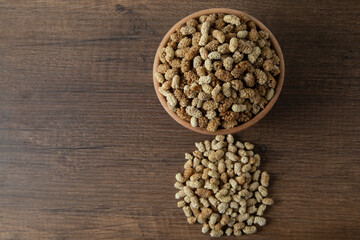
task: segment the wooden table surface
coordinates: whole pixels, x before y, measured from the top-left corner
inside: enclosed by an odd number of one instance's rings
[[[215,1],[158,1],[140,0],[40,1],[0,0],[0,239],[209,239],[209,235],[201,234],[199,225],[188,225],[182,211],[176,208],[174,176],[184,165],[183,153],[194,149],[194,142],[211,138],[187,130],[171,119],[160,105],[153,89],[152,76],[153,57],[160,41],[169,28],[179,20],[192,12],[211,7],[226,7],[245,11],[259,19],[272,30],[282,47],[286,64],[285,84],[279,99],[272,111],[256,125],[235,135],[239,139],[256,143],[258,151],[266,159],[261,165],[272,175],[270,193],[277,203],[266,214],[269,223],[256,235],[240,237],[245,239],[360,239],[360,43],[360,3],[356,1],[294,1],[227,0],[220,4]]]

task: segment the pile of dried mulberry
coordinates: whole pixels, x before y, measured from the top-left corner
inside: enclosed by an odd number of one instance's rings
[[[259,171],[261,157],[253,152],[254,145],[247,142],[243,143],[239,141],[235,141],[232,135],[223,136],[218,134],[214,140],[195,143],[197,149],[191,153],[185,153],[185,158],[187,161],[184,166],[184,172],[176,174],[176,182],[174,186],[179,190],[174,197],[179,200],[177,206],[183,210],[189,224],[193,224],[198,223],[202,224],[202,233],[210,232],[211,237],[218,237],[225,234],[239,236],[243,234],[251,234],[257,232],[257,226],[263,226],[267,223],[263,215],[267,207],[274,204],[273,199],[268,197],[269,174],[265,171]]]
[[[171,34],[166,46],[160,50],[159,55],[160,63],[155,74],[155,78],[160,84],[158,91],[166,98],[168,107],[182,119],[190,122],[191,126],[205,128],[209,131],[214,131],[220,128],[229,129],[248,121],[265,108],[268,102],[273,98],[277,82],[275,78],[280,72],[280,60],[271,45],[268,32],[259,29],[254,22],[244,15],[235,16],[218,13],[219,14],[203,15],[198,18],[188,20],[184,25]]]

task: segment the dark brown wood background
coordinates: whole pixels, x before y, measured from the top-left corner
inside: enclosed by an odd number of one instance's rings
[[[265,159],[261,167],[272,174],[270,192],[276,203],[266,214],[268,225],[255,235],[241,237],[244,239],[360,239],[360,43],[360,5],[358,1],[289,1],[227,0],[220,4],[215,1],[149,1],[145,0],[81,1],[9,1],[0,1],[0,239],[209,239],[208,235],[201,234],[199,225],[188,225],[181,209],[176,209],[174,175],[182,169],[184,152],[194,150],[194,142],[211,138],[183,128],[169,117],[158,102],[152,85],[152,64],[157,46],[168,29],[179,20],[192,12],[212,7],[226,7],[245,11],[259,19],[272,30],[282,47],[286,64],[285,82],[282,94],[272,111],[256,125],[235,135],[240,139],[256,143],[258,150]]]

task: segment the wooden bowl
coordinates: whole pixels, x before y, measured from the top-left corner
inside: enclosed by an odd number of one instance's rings
[[[283,55],[279,44],[274,36],[271,32],[265,25],[255,18],[243,12],[231,9],[221,8],[213,8],[200,11],[194,13],[189,15],[178,22],[169,30],[162,40],[157,50],[154,61],[153,70],[153,80],[156,93],[159,100],[161,104],[168,114],[176,121],[183,126],[193,131],[200,133],[212,135],[222,135],[229,134],[241,131],[255,124],[267,114],[274,105],[278,98],[282,88],[284,80],[285,67]],[[275,51],[280,59],[280,73],[277,77],[277,84],[273,98],[269,101],[265,108],[258,113],[257,115],[247,122],[230,129],[220,129],[213,132],[207,131],[207,129],[198,127],[192,127],[190,123],[184,120],[179,117],[173,112],[168,108],[166,98],[157,90],[160,86],[159,82],[155,78],[155,74],[157,70],[159,63],[159,53],[161,49],[165,46],[168,41],[170,36],[175,30],[179,28],[184,24],[190,19],[199,17],[202,15],[214,14],[215,13],[221,13],[237,15],[244,15],[248,16],[250,20],[256,23],[257,27],[268,32],[269,34],[272,47]]]

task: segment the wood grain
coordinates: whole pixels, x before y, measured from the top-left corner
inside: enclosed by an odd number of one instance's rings
[[[146,0],[36,1],[7,0],[0,3],[0,239],[209,239],[208,235],[201,234],[199,225],[188,225],[181,210],[176,208],[173,185],[175,173],[181,170],[184,162],[183,153],[193,149],[195,141],[206,140],[208,136],[194,133],[182,127],[170,118],[158,102],[152,84],[152,62],[157,46],[168,29],[180,19],[192,12],[211,7],[232,8],[247,12],[260,20],[274,33],[282,48],[287,69],[283,91],[276,105],[266,117],[254,126],[235,135],[240,139],[256,143],[258,151],[266,158],[262,165],[272,176],[270,191],[277,203],[265,214],[270,223],[257,234],[242,239],[360,239],[360,137],[360,43],[360,4],[356,1],[287,1],[229,0],[220,4],[216,1],[150,1]]]

